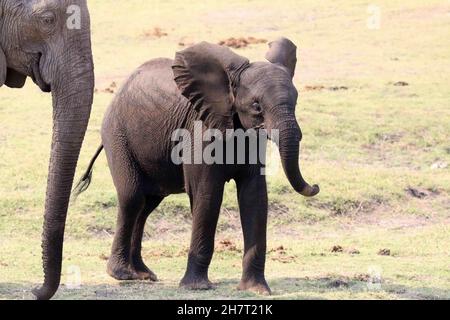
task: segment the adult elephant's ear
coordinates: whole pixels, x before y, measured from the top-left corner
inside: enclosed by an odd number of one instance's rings
[[[238,86],[240,73],[249,65],[249,60],[234,53],[229,49],[225,47],[205,42],[203,42],[177,53],[172,67],[175,81],[182,94],[189,100],[198,114],[198,118],[202,121],[210,128],[220,129],[223,133],[226,129],[233,129],[233,117],[234,89]]]
[[[2,49],[0,47],[0,87],[4,85],[4,84],[7,86],[11,88],[22,88],[24,85],[26,81],[26,76],[12,69],[8,68],[7,69],[7,64],[5,55]]]
[[[269,50],[266,55],[266,59],[272,63],[278,64],[286,67],[289,71],[292,77],[294,77],[297,60],[297,56],[296,54],[297,48],[295,44],[290,40],[286,38],[279,38],[269,44]]]
[[[0,47],[0,88],[5,83],[7,74],[7,69],[6,58],[2,49]]]

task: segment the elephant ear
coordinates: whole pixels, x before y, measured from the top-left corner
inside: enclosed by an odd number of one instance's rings
[[[2,49],[0,47],[0,88],[5,83],[7,74],[7,69],[6,58]]]
[[[269,50],[266,55],[266,59],[272,63],[282,65],[288,69],[292,77],[294,77],[297,60],[297,56],[296,54],[297,48],[295,44],[290,40],[286,38],[279,38],[269,44]]]
[[[234,53],[229,49],[225,47],[205,42],[203,42],[177,53],[172,67],[175,81],[183,96],[185,96],[191,103],[198,115],[199,120],[203,121],[207,127],[211,128],[220,129],[223,133],[227,129],[233,129],[233,118],[234,90],[238,84],[240,74],[249,64],[249,60]]]
[[[26,80],[26,76],[12,69],[7,67],[6,57],[2,49],[0,47],[0,87],[4,85],[4,84],[9,87],[12,88],[22,88],[25,84]]]

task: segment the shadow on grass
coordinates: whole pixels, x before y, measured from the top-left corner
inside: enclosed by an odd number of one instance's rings
[[[308,297],[313,294],[321,295],[331,291],[336,292],[348,292],[351,299],[351,295],[359,294],[363,294],[362,297],[370,299],[377,298],[372,294],[377,294],[382,300],[384,295],[386,298],[407,299],[421,299],[425,300],[450,299],[450,289],[437,288],[431,287],[419,287],[402,285],[391,282],[381,282],[376,279],[361,279],[338,276],[329,276],[317,278],[283,278],[275,279],[271,282],[271,286],[274,290],[273,294],[276,299],[278,294],[282,299],[291,297],[297,299],[301,299],[300,294],[303,294],[310,299],[315,297]]]
[[[450,299],[450,290],[440,288],[424,287],[411,287],[393,284],[378,284],[362,281],[352,280],[348,281],[338,277],[306,278],[285,277],[268,280],[274,293],[271,297],[261,296],[253,293],[237,291],[238,280],[222,279],[215,283],[215,289],[207,291],[192,291],[178,288],[177,284],[161,282],[151,283],[145,281],[133,282],[118,282],[114,284],[89,284],[83,285],[78,288],[69,288],[62,285],[53,299],[72,300],[158,300],[184,299],[191,300],[218,299],[222,300],[233,299],[251,300],[256,299],[273,299],[318,300],[325,299],[338,295],[344,299],[385,299],[389,298],[400,299]],[[0,299],[9,300],[28,300],[35,299],[30,290],[38,285],[31,283],[0,283]]]

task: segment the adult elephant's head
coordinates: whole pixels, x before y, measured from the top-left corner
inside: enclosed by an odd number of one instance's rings
[[[175,80],[183,95],[189,99],[198,113],[200,118],[207,126],[224,130],[234,128],[237,116],[242,127],[246,129],[264,127],[268,132],[271,139],[278,143],[282,164],[286,175],[293,188],[300,194],[310,197],[318,194],[320,190],[317,185],[310,186],[303,178],[299,166],[299,145],[302,138],[302,134],[295,115],[295,110],[298,94],[292,80],[294,75],[297,60],[296,55],[296,46],[285,37],[271,43],[266,58],[269,62],[259,62],[251,63],[245,58],[234,53],[228,48],[203,42],[178,53],[173,66]]]
[[[78,157],[89,119],[93,96],[94,78],[90,34],[90,22],[86,0],[0,0],[0,86],[4,85],[14,88],[22,88],[28,76],[45,92],[52,92],[53,102],[53,132],[46,199],[43,238],[43,261],[45,280],[42,287],[33,291],[38,299],[50,299],[58,288],[60,281],[64,230],[70,192]]]

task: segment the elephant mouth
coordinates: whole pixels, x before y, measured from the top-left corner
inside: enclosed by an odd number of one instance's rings
[[[31,77],[34,83],[37,84],[40,89],[44,92],[51,92],[51,85],[47,83],[44,81],[40,70],[40,66],[42,58],[42,54],[39,54],[39,58],[32,64]]]
[[[258,125],[252,128],[255,130],[266,130],[265,125],[265,123],[263,123]]]

